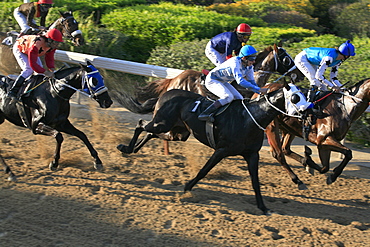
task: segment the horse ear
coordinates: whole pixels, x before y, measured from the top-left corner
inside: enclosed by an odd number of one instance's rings
[[[283,45],[283,41],[282,40],[278,43],[278,47],[282,47]]]
[[[64,16],[64,15],[59,9],[58,11],[63,18]]]
[[[86,70],[87,69],[87,65],[85,65],[81,63],[79,63],[80,67]]]
[[[284,87],[288,90],[290,90],[290,88],[289,84],[286,80],[284,76],[283,81],[283,87]]]
[[[277,54],[278,52],[278,48],[275,42],[273,49],[274,47],[274,50]]]
[[[93,66],[93,65],[88,59],[87,61],[87,65],[89,65]]]

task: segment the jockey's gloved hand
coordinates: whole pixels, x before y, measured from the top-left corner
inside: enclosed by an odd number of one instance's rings
[[[45,76],[50,78],[54,78],[55,76],[54,72],[46,70],[44,73]]]
[[[267,88],[260,88],[259,93],[263,95],[267,94],[269,89]]]

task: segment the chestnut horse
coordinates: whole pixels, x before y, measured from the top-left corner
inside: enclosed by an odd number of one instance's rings
[[[63,12],[65,13],[60,12],[61,17],[57,19],[54,23],[49,26],[49,28],[55,28],[61,31],[64,37],[70,39],[75,46],[79,46],[84,44],[84,39],[81,32],[78,28],[78,22],[74,18],[72,12]],[[21,70],[14,56],[11,48],[6,45],[0,44],[0,70],[1,74],[5,75],[16,74],[20,74]],[[7,33],[0,32],[0,43],[7,37]]]
[[[293,139],[297,136],[303,139],[302,119],[280,116],[270,124],[266,131],[273,157],[277,159],[280,164],[287,169],[294,183],[298,184],[300,190],[307,188],[291,170],[286,162],[285,155],[296,160],[306,167],[310,167],[317,170],[321,173],[325,173],[329,171],[330,167],[330,160],[331,152],[338,152],[344,155],[344,159],[340,163],[327,178],[327,185],[335,182],[338,177],[352,158],[352,151],[347,147],[339,142],[344,139],[352,123],[360,117],[365,111],[369,105],[370,99],[370,79],[365,79],[350,87],[343,93],[333,93],[321,101],[321,107],[327,115],[326,117],[317,119],[315,124],[310,126],[307,140],[317,146],[318,152],[322,167],[315,163],[310,156],[312,152],[306,145],[305,150],[305,155],[304,157],[294,152],[290,149]],[[281,133],[281,139],[279,133],[279,129]]]

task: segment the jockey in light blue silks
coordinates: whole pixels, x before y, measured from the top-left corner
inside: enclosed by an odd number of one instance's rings
[[[340,91],[342,85],[339,81],[337,77],[338,67],[347,59],[351,56],[355,56],[355,48],[348,39],[345,43],[341,44],[339,48],[326,48],[314,47],[306,48],[295,57],[295,63],[297,67],[308,79],[310,83],[310,89],[307,96],[309,102],[313,102],[313,100],[317,90],[326,91],[329,87],[336,91]],[[331,66],[330,81],[324,77],[325,70]]]
[[[268,89],[258,87],[254,79],[254,74],[253,65],[256,59],[257,51],[255,48],[249,45],[246,45],[242,47],[238,56],[230,58],[210,71],[205,80],[205,85],[208,90],[220,98],[212,104],[203,112],[199,115],[198,119],[202,121],[207,121],[211,119],[215,111],[220,107],[227,104],[236,99],[243,99],[243,96],[230,84],[234,79],[239,85],[258,93],[266,93]]]

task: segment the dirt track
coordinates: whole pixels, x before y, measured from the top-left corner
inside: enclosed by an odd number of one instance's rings
[[[118,108],[102,110],[94,102],[89,108],[83,105],[73,107],[72,122],[88,136],[99,153],[106,168],[101,172],[93,170],[92,160],[82,142],[65,134],[65,141],[62,149],[61,168],[53,173],[48,168],[55,144],[52,138],[32,135],[30,131],[5,123],[0,127],[1,139],[1,153],[18,177],[18,183],[9,183],[4,175],[0,182],[0,246],[214,246],[370,246],[370,168],[366,166],[367,149],[354,152],[354,159],[341,177],[331,186],[326,185],[326,175],[318,174],[310,176],[298,163],[288,160],[294,169],[310,190],[299,191],[282,168],[270,155],[266,146],[261,151],[260,177],[263,197],[267,206],[276,212],[271,216],[263,216],[256,206],[247,167],[241,157],[231,157],[223,161],[203,180],[195,186],[192,193],[182,194],[184,184],[196,174],[213,151],[193,139],[185,143],[171,143],[171,156],[162,156],[162,142],[154,139],[139,153],[123,157],[115,148],[118,143],[128,143],[137,120],[141,117],[150,119],[149,115],[139,116]]]

